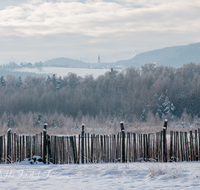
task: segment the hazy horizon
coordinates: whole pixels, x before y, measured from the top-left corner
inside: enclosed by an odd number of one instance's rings
[[[1,1],[0,8],[0,28],[1,32],[0,41],[1,45],[0,52],[0,65],[9,61],[15,60],[29,62],[45,61],[53,58],[64,57],[81,60],[81,58],[86,60],[97,59],[97,55],[111,60],[113,54],[119,54],[123,52],[132,52],[134,51],[141,52],[173,46],[182,45],[186,45],[200,41],[199,34],[200,30],[199,19],[199,14],[200,2],[196,0],[190,1],[171,0],[167,1],[149,0],[139,0],[135,3],[130,0],[78,0],[74,1],[66,0],[51,0],[47,1],[43,0],[10,0],[6,1]]]

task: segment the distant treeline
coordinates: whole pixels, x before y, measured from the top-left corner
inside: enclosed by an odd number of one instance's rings
[[[21,79],[25,79],[28,75],[36,77],[46,77],[47,79],[48,75],[45,73],[41,74],[32,72],[24,72],[14,71],[12,67],[12,69],[6,68],[1,68],[0,66],[0,77],[2,77],[3,75],[4,79],[7,75],[12,75],[16,77],[17,78],[21,77]]]
[[[14,68],[24,68],[24,67],[28,68],[32,68],[49,67],[59,67],[76,68],[90,68],[91,64],[90,63],[82,62],[83,61],[67,58],[53,58],[55,59],[48,60],[44,62],[35,62],[34,64],[29,62],[22,62],[19,64],[18,64],[14,62],[10,62],[7,64],[0,65],[0,69],[4,69],[9,68],[13,69]]]
[[[54,75],[49,78],[28,76],[25,79],[17,78],[11,75],[7,75],[6,78],[1,77],[0,86],[0,114],[2,117],[3,113],[15,115],[21,113],[25,114],[29,112],[43,114],[61,113],[65,116],[76,118],[86,115],[93,117],[99,116],[108,117],[116,117],[130,121],[134,119],[139,119],[145,121],[150,115],[159,118],[180,118],[184,112],[192,116],[200,116],[200,64],[189,63],[179,68],[164,66],[156,66],[153,64],[147,64],[141,67],[141,69],[135,68],[129,68],[121,72],[114,71],[108,72],[96,79],[92,76],[80,77],[70,72],[66,77],[61,78]]]

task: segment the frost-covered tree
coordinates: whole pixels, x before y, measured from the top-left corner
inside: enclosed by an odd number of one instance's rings
[[[6,86],[6,83],[3,76],[1,76],[1,85],[2,87]]]

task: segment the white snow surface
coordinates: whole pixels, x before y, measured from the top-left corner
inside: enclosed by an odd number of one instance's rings
[[[12,164],[0,164],[0,189],[39,189],[88,189],[127,189],[192,189],[200,189],[200,162],[158,163],[137,162],[133,163],[105,163],[77,165],[72,164],[66,165],[45,165],[37,164],[31,165],[25,161],[24,162]]]
[[[55,74],[62,77],[67,76],[68,73],[73,73],[77,74],[77,76],[85,77],[87,75],[93,75],[94,78],[96,78],[101,75],[103,75],[108,71],[110,71],[110,69],[95,69],[77,68],[73,68],[55,67],[42,67],[41,70],[37,68],[24,68],[14,69],[14,71],[21,72],[32,72],[40,74]]]

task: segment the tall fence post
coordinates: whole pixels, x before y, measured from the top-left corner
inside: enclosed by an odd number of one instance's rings
[[[48,143],[47,141],[48,145],[48,163],[49,165],[51,161],[52,163],[52,159],[51,148],[51,143],[50,136],[48,133],[47,135]]]
[[[170,161],[172,159],[173,153],[173,131],[170,131]]]
[[[1,135],[0,138],[0,165],[2,163],[3,159],[3,135]]]
[[[197,134],[197,130],[195,130],[195,160],[198,161],[198,155],[199,157],[198,152],[198,148],[197,141],[198,141],[197,138],[198,140]]]
[[[11,163],[12,162],[11,151],[11,128],[9,128],[7,132],[7,163]]]
[[[82,127],[81,138],[81,163],[84,164],[84,129],[85,125],[83,124],[82,123]]]
[[[122,161],[124,164],[125,160],[125,135],[124,124],[122,120],[120,123],[122,138]]]
[[[198,155],[198,160],[200,160],[200,128],[198,128],[198,141],[199,149],[198,153],[199,157]]]
[[[166,118],[164,123],[163,130],[163,162],[167,162],[167,143],[166,140],[167,142],[166,136],[167,124],[168,120]]]
[[[46,151],[47,145],[47,137],[46,139],[47,135],[47,128],[48,124],[46,123],[44,124],[43,135],[43,163],[46,164],[46,159],[47,149]]]

